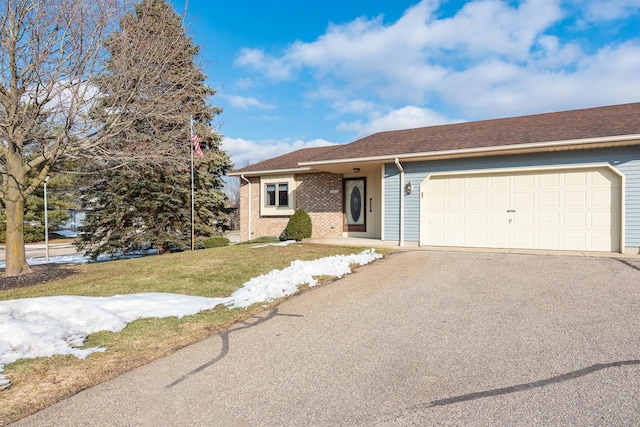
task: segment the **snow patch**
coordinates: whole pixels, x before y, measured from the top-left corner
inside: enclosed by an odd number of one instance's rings
[[[270,246],[276,246],[281,247],[286,246],[291,244],[296,243],[296,240],[287,240],[277,243],[271,243],[254,246],[250,247],[253,248],[262,248]]]
[[[331,256],[312,261],[293,261],[289,267],[251,279],[227,298],[211,298],[165,293],[145,293],[104,297],[64,296],[45,297],[0,301],[0,372],[4,371],[5,366],[18,360],[57,355],[72,355],[82,360],[93,353],[107,350],[102,347],[80,348],[90,334],[101,331],[119,332],[134,320],[145,318],[181,317],[196,314],[204,310],[210,310],[221,304],[229,308],[244,308],[260,302],[266,302],[294,294],[300,285],[316,286],[317,282],[313,276],[334,276],[341,277],[351,272],[350,265],[365,265],[383,256],[371,249],[357,254]],[[0,390],[10,387],[10,381],[0,373]]]

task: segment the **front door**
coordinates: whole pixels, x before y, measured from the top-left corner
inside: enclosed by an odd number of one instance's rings
[[[366,178],[349,178],[344,180],[344,193],[345,197],[344,202],[344,231],[349,232],[366,232]]]

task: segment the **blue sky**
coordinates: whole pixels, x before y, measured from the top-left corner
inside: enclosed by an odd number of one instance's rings
[[[482,0],[468,2],[427,0],[423,1],[387,0],[310,2],[285,0],[231,2],[215,0],[188,0],[186,21],[189,33],[201,48],[201,64],[208,76],[208,84],[219,92],[211,101],[225,110],[214,124],[224,136],[223,146],[238,168],[303,147],[347,143],[370,134],[381,131],[640,101],[640,0],[538,0],[516,1]],[[184,10],[185,0],[170,0],[179,14]]]

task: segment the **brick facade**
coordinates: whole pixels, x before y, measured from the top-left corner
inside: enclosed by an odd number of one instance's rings
[[[312,220],[312,237],[341,237],[343,225],[342,201],[343,197],[342,180],[342,175],[326,173],[313,173],[294,175],[295,185],[295,208],[304,210],[309,213]],[[251,183],[251,236],[249,236],[249,184],[241,179],[240,229],[242,242],[264,236],[278,236],[284,231],[290,216],[260,216],[260,177],[247,178]]]

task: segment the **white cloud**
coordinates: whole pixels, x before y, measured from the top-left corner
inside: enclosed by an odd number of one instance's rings
[[[452,72],[477,60],[483,60],[488,56],[506,57],[516,61],[525,60],[534,45],[543,50],[546,43],[537,44],[538,37],[551,25],[563,16],[557,0],[528,0],[516,7],[504,2],[493,0],[469,2],[452,18],[438,20],[436,13],[439,3],[435,1],[423,1],[408,9],[398,22],[385,26],[380,16],[373,19],[360,18],[344,25],[331,25],[323,35],[311,43],[294,42],[281,57],[270,57],[257,49],[244,49],[236,64],[258,70],[275,79],[294,78],[294,71],[305,68],[312,70],[320,81],[329,80],[340,85],[338,91],[356,93],[360,90],[372,92],[379,98],[422,103],[427,94]]]
[[[452,123],[453,121],[429,109],[412,106],[407,106],[381,115],[376,115],[369,121],[365,123],[358,121],[347,123],[341,123],[337,128],[344,130],[353,131],[357,133],[356,137],[363,137],[375,133],[384,131],[404,129]]]
[[[236,168],[239,168],[300,149],[306,148],[334,145],[336,144],[322,139],[307,140],[309,141],[284,139],[282,140],[273,140],[253,141],[240,138],[234,138],[224,137],[222,143],[222,149],[228,153]]]
[[[257,99],[252,97],[246,97],[234,95],[223,95],[231,104],[234,107],[242,109],[249,109],[253,108],[262,109],[271,109],[276,108],[272,105],[263,103]]]
[[[511,116],[536,112],[553,111],[591,106],[604,105],[637,101],[637,95],[640,91],[640,42],[630,42],[614,47],[605,47],[592,56],[585,56],[578,60],[573,70],[540,70],[534,67],[521,67],[511,64],[487,61],[467,70],[453,74],[443,80],[438,89],[442,97],[449,105],[456,105],[473,117],[484,117],[490,111],[492,117]]]
[[[597,22],[614,20],[627,17],[636,13],[640,10],[640,0],[589,0],[585,1],[580,1],[578,5],[582,8],[585,18],[592,22]]]
[[[257,49],[250,49],[246,48],[241,50],[239,57],[235,60],[235,65],[241,67],[250,67],[264,71],[270,78],[277,80],[283,80],[289,78],[291,71],[291,65],[279,59],[268,57],[261,51]]]
[[[514,8],[509,3],[493,0],[485,0],[468,3],[452,18],[432,22],[427,27],[424,39],[429,49],[437,49],[446,54],[455,53],[470,58],[480,58],[487,55],[498,55],[523,61],[528,57],[531,47],[536,44],[537,37],[553,24],[562,18],[563,14],[558,0],[526,0]]]
[[[347,113],[361,114],[373,111],[377,108],[376,104],[370,101],[363,100],[357,99],[352,100],[342,100],[334,102],[332,106],[335,111],[342,114]]]
[[[592,20],[614,19],[640,10],[640,0],[568,0],[574,3],[563,3],[559,0],[527,0],[520,2],[496,0],[480,0],[468,2],[451,17],[439,18],[440,1],[424,0],[406,10],[403,17],[388,25],[381,17],[357,19],[349,23],[331,26],[313,42],[294,41],[281,55],[270,56],[258,49],[244,49],[237,61],[237,65],[250,68],[276,80],[291,79],[310,75],[314,78],[315,89],[307,94],[307,99],[327,102],[337,115],[352,114],[364,116],[362,120],[343,123],[339,128],[356,130],[359,135],[385,126],[383,117],[397,124],[404,121],[389,114],[379,117],[372,117],[379,105],[392,106],[414,105],[418,108],[439,102],[471,119],[560,109],[566,107],[604,104],[630,101],[640,82],[640,69],[637,63],[639,48],[637,40],[621,45],[603,45],[597,50],[581,48],[577,41],[565,38],[558,26],[587,14]]]
[[[240,90],[246,90],[255,87],[256,83],[253,79],[249,78],[241,78],[237,80],[233,83],[233,87]]]

